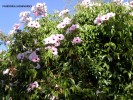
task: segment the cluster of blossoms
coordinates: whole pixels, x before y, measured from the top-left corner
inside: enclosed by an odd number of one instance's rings
[[[123,4],[126,8],[127,10],[131,10],[129,9],[133,8],[133,1],[129,1],[131,2],[124,2]]]
[[[57,28],[62,29],[60,28],[65,28],[67,24],[68,25],[71,24],[71,19],[67,17],[65,17],[62,22],[57,25]]]
[[[124,2],[123,5],[124,6],[126,7],[126,10],[130,10],[130,7],[129,2]]]
[[[27,51],[23,53],[19,53],[17,56],[17,59],[23,61],[25,57],[29,54],[28,59],[33,62],[37,63],[36,69],[40,69],[41,66],[40,65],[38,62],[40,61],[40,59],[36,53],[36,51]]]
[[[27,26],[33,28],[39,28],[40,26],[39,22],[37,21],[30,21]]]
[[[40,87],[39,86],[38,82],[36,81],[34,82],[29,84],[28,88],[27,89],[28,92],[30,92],[36,88]]]
[[[46,47],[45,49],[51,50],[53,55],[58,55],[58,49],[56,47],[60,46],[60,41],[63,40],[64,40],[64,35],[62,34],[56,34],[52,35],[49,37],[45,39],[44,40],[44,44],[46,45],[53,44],[51,45]]]
[[[29,52],[30,54],[28,58],[30,61],[35,62],[39,62],[40,60],[40,59],[36,53],[36,51],[31,51],[33,52],[29,51],[28,52],[20,53],[17,55],[17,59],[20,60],[22,60],[23,61],[25,57],[25,54],[26,56]]]
[[[114,0],[112,1],[118,4],[122,4],[123,0]]]
[[[12,35],[16,33],[17,31],[18,29],[19,31],[20,24],[18,23],[19,24],[14,24],[13,29],[9,31],[8,35]]]
[[[25,12],[21,12],[19,16],[20,18],[21,23],[22,22],[26,22],[26,23],[32,20],[32,18],[30,16],[30,12],[28,11],[23,11]]]
[[[94,21],[95,24],[100,25],[105,21],[110,20],[108,19],[115,16],[115,13],[109,12],[111,13],[108,13],[102,16],[100,15],[98,15]]]
[[[72,24],[71,27],[68,28],[66,32],[66,34],[70,33],[80,27],[79,26],[78,24]]]
[[[86,7],[91,6],[90,3],[91,5],[91,1],[89,0],[83,0],[81,3],[81,5]]]
[[[64,17],[69,14],[69,10],[68,9],[64,9],[66,10],[62,10],[59,14],[59,17]]]
[[[80,5],[86,7],[86,8],[94,6],[101,6],[101,4],[99,3],[95,3],[90,1],[92,0],[83,0]]]
[[[31,11],[33,12],[35,16],[40,16],[44,17],[47,16],[47,5],[46,7],[45,3],[38,3],[34,6],[32,6]]]

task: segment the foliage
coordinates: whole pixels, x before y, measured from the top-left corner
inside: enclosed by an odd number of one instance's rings
[[[66,25],[63,29],[57,28],[58,24],[64,19],[55,14],[51,15],[50,14],[46,17],[44,17],[39,20],[40,26],[39,28],[32,28],[27,26],[20,32],[15,33],[12,37],[12,41],[7,52],[2,52],[0,56],[2,60],[0,63],[1,68],[1,72],[0,76],[1,84],[0,96],[1,100],[9,99],[11,96],[13,100],[19,100],[17,99],[26,100],[52,100],[52,98],[62,100],[114,100],[127,100],[133,98],[133,77],[132,79],[133,73],[133,36],[132,37],[133,29],[133,17],[130,13],[132,9],[127,10],[125,6],[111,2],[107,4],[102,4],[101,6],[83,7],[79,5],[76,6],[76,10],[73,15],[68,17],[72,19],[71,24]],[[53,34],[63,34],[65,38],[64,40],[60,41],[60,46],[57,47],[58,51],[58,55],[53,55],[50,50],[46,49],[47,45],[45,45],[44,39],[45,39]],[[36,53],[40,59],[39,62],[34,62],[28,59],[30,53],[26,55],[23,60],[16,59],[19,53],[24,53],[27,51],[36,51]],[[115,16],[105,21],[100,25],[95,24],[94,21],[97,18],[98,14],[103,15],[111,12],[115,13]],[[36,81],[38,81],[39,87],[29,92],[27,90],[29,84]],[[67,29],[74,24],[78,24],[80,27],[67,34],[66,33]],[[81,37],[81,43],[74,44],[71,42],[74,37]],[[7,68],[10,69],[9,73],[3,76],[3,71]],[[40,69],[36,69],[37,63],[39,63],[41,67]]]

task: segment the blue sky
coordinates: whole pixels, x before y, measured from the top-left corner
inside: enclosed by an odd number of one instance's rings
[[[29,11],[32,9],[29,7],[1,7],[4,5],[32,5],[32,6],[37,4],[35,3],[41,3],[45,2],[47,6],[48,12],[48,13],[52,13],[54,10],[58,10],[60,11],[64,9],[65,7],[69,9],[70,10],[72,10],[72,6],[74,6],[77,1],[78,0],[0,0],[0,28],[2,31],[3,32],[7,35],[10,30],[12,29],[14,24],[19,22],[19,13],[23,11]],[[1,47],[0,45],[0,49],[4,49],[6,48],[2,45]],[[73,2],[70,2],[71,1]]]

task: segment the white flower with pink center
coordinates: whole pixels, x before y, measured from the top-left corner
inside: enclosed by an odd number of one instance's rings
[[[25,12],[21,12],[19,16],[20,18],[21,23],[22,22],[26,22],[26,23],[30,21],[31,20],[30,13],[29,11],[23,11]],[[29,18],[30,18],[30,19],[29,20]]]
[[[62,22],[58,24],[57,27],[57,28],[61,29],[59,28],[65,28],[66,26],[67,25],[63,22]]]
[[[69,10],[68,9],[64,9],[66,10],[62,10],[59,14],[59,17],[64,17],[69,14]]]
[[[13,28],[14,30],[19,29],[20,24],[14,24]]]
[[[43,17],[47,16],[47,5],[46,7],[45,3],[38,3],[34,6],[32,6],[31,10],[34,14],[36,16],[43,16]]]
[[[61,29],[59,28],[65,28],[67,26],[65,25],[71,24],[71,19],[67,17],[66,16],[63,20],[63,22],[62,22],[57,25],[57,28]]]
[[[82,6],[89,7],[89,6],[91,3],[91,1],[89,0],[83,0],[81,3]]]
[[[58,49],[54,46],[52,46],[50,50],[51,50],[53,55],[58,55]]]
[[[113,17],[115,16],[115,13],[111,12],[106,14],[110,17],[108,18]]]
[[[55,44],[58,40],[58,37],[56,35],[52,35],[50,36],[51,40],[51,42],[50,40],[51,44]]]
[[[39,28],[40,26],[39,22],[35,21],[30,21],[27,26],[33,28]]]
[[[54,45],[57,47],[58,46],[60,46],[60,42],[61,41],[57,40]]]
[[[64,38],[65,38],[63,34],[55,34],[55,35],[58,39],[59,40],[64,40]]]
[[[70,33],[80,27],[79,26],[78,24],[74,24],[69,28],[67,29],[66,34]]]
[[[51,42],[51,38],[49,37],[45,39],[44,40],[44,44],[46,45],[51,43],[50,40]]]
[[[130,2],[129,3],[130,7],[133,7],[133,1],[132,1]]]
[[[103,23],[103,19],[101,15],[98,15],[94,21],[94,24],[101,25]]]
[[[94,24],[101,25],[104,21],[109,20],[109,18],[116,16],[115,15],[115,13],[111,12],[109,13],[108,13],[102,16],[100,15],[96,16],[98,17],[94,20]]]
[[[49,38],[44,39],[44,43],[45,45],[50,44],[55,44],[56,46],[60,46],[60,40],[63,40],[64,39],[64,35],[60,34],[55,34],[48,37]]]
[[[111,17],[107,14],[106,14],[102,16],[102,20],[105,21],[109,20],[109,17]]]
[[[46,50],[50,50],[51,51],[53,55],[58,55],[58,49],[54,46],[49,46],[45,47]]]
[[[71,24],[71,19],[67,17],[66,16],[63,20],[63,23],[67,24],[65,25]]]
[[[72,44],[78,44],[82,42],[81,38],[79,37],[74,37],[73,41],[72,39]]]
[[[29,17],[30,16],[30,12],[28,11],[23,11],[25,12],[21,12],[19,15],[19,17]]]
[[[40,26],[39,22],[36,21],[34,26],[35,28],[39,28]]]
[[[42,3],[37,3],[36,6],[39,10],[40,7],[40,10],[43,5]]]
[[[118,4],[122,4],[123,0],[114,0],[112,1]]]
[[[130,10],[130,6],[129,2],[124,2],[123,5],[124,6],[126,7],[126,10]]]

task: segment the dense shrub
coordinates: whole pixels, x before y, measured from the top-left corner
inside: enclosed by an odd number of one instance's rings
[[[132,79],[133,73],[133,67],[132,62],[133,58],[133,35],[132,37],[133,30],[133,26],[132,5],[125,6],[120,3],[113,2],[106,4],[93,4],[93,6],[82,6],[79,4],[76,5],[74,14],[69,16],[67,10],[63,12],[58,17],[58,13],[50,15],[50,14],[34,22],[25,23],[25,27],[22,31],[18,30],[9,38],[11,42],[8,46],[7,52],[2,52],[0,56],[2,61],[0,62],[1,70],[0,78],[1,80],[1,86],[0,97],[4,100],[12,97],[13,100],[19,100],[17,99],[26,100],[53,100],[57,99],[62,100],[111,100],[127,100],[133,98],[133,83]],[[66,15],[62,14],[65,12]],[[31,23],[35,25],[34,27]],[[82,1],[82,5],[84,4]]]

